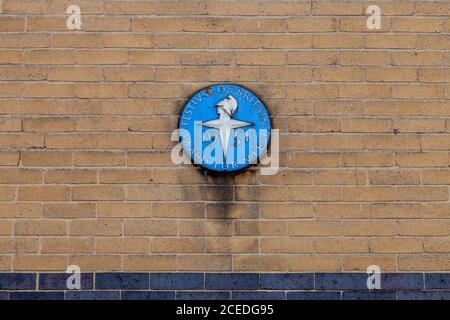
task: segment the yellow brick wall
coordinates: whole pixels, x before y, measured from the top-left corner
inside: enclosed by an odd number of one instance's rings
[[[370,264],[379,265],[383,271],[450,271],[450,204],[449,200],[450,96],[450,1],[389,1],[164,0],[148,1],[72,0],[2,0],[0,20],[0,271],[64,270],[68,265],[77,264],[84,271],[327,271],[365,271]],[[170,159],[170,133],[177,128],[178,116],[188,96],[201,88],[220,81],[243,84],[262,98],[271,114],[273,127],[280,130],[281,166],[278,175],[264,176],[255,169],[233,176],[212,176],[189,166],[175,166]],[[68,31],[66,8],[73,3],[81,7],[82,31]],[[369,30],[366,25],[366,7],[376,3],[382,11],[381,30]]]

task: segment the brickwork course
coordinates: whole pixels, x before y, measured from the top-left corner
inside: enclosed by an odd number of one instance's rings
[[[157,1],[61,0],[3,0],[0,15],[0,272],[64,272],[69,265],[79,265],[83,272],[121,271],[130,272],[365,272],[368,265],[377,265],[385,272],[450,272],[450,204],[449,200],[450,96],[450,1],[274,1],[161,0]],[[215,176],[188,165],[179,166],[172,163],[170,133],[178,127],[178,117],[187,99],[202,87],[229,81],[249,88],[267,104],[273,127],[280,130],[280,171],[275,175],[262,176],[257,167],[233,176]],[[81,7],[82,30],[68,30],[66,8],[73,4]],[[366,8],[377,4],[381,10],[381,30],[368,30]]]

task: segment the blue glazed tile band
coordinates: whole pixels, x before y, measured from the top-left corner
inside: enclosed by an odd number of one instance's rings
[[[67,279],[74,274],[58,273],[26,273],[0,273],[0,300],[195,300],[388,300],[450,300],[450,273],[381,273],[381,288],[369,290],[367,286],[368,275],[364,273],[160,273],[133,273],[115,272],[81,273],[81,290],[67,290]]]

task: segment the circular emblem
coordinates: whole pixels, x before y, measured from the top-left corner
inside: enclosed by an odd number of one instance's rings
[[[249,90],[235,84],[219,84],[202,89],[189,99],[184,108],[179,123],[181,143],[184,149],[194,163],[206,169],[218,172],[235,172],[247,168],[252,164],[256,164],[266,151],[270,137],[270,120],[266,107],[258,97]]]

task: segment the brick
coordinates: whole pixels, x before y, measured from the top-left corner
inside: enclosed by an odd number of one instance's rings
[[[95,247],[97,253],[106,254],[126,254],[130,252],[137,254],[144,254],[149,253],[150,249],[150,242],[148,238],[130,237],[123,238],[119,237],[114,237],[110,238],[107,237],[103,238],[96,239]]]
[[[69,234],[72,236],[118,236],[122,235],[122,222],[118,219],[102,219],[80,219],[71,221],[69,225]]]
[[[15,199],[16,193],[16,187],[0,187],[0,200],[5,201],[12,201]]]
[[[214,0],[207,3],[207,13],[211,15],[226,15],[224,16],[230,15],[234,16],[235,15],[257,15],[259,12],[259,4],[254,2],[241,2],[233,0],[225,3],[221,1]]]
[[[108,166],[121,166],[125,164],[125,154],[117,152],[83,152],[81,153],[76,153],[74,156],[74,162],[75,166],[87,167]]]
[[[287,21],[287,28],[289,32],[335,32],[337,29],[337,22],[336,18],[320,17],[314,18],[289,18]]]
[[[34,220],[20,220],[15,223],[14,227],[14,231],[16,235],[29,236],[59,236],[67,234],[66,228],[66,224],[64,221],[46,220],[32,221]]]
[[[181,200],[180,194],[180,190],[169,186],[145,185],[136,185],[132,186],[127,186],[127,194],[128,200]]]
[[[313,253],[313,242],[311,239],[303,238],[281,237],[276,238],[274,237],[266,237],[260,240],[260,250],[262,253],[283,254],[294,254]]]
[[[124,183],[135,184],[149,183],[152,182],[152,174],[151,170],[141,169],[137,170],[129,169],[121,169],[117,168],[115,169],[105,169],[100,171],[99,178],[100,183],[111,184],[120,184]]]
[[[87,201],[92,200],[124,200],[125,198],[124,190],[122,187],[114,186],[79,186],[73,187],[72,192],[72,199],[75,200]]]
[[[2,5],[2,9],[4,13],[13,14],[44,14],[50,12],[51,5],[51,1],[46,0],[42,1],[24,0],[16,0],[18,1],[10,0],[4,0]]]
[[[416,4],[416,14],[422,16],[448,15],[449,15],[450,9],[450,8],[449,4],[444,1],[429,2],[425,1],[418,1]]]
[[[343,235],[348,236],[375,236],[373,235],[382,236],[394,236],[396,233],[396,225],[395,221],[385,220],[354,220],[352,221],[345,221],[342,223]]]
[[[333,253],[333,254],[340,253],[369,253],[369,242],[367,239],[355,238],[334,238],[332,239],[319,239],[314,241],[314,252],[319,253],[326,253],[324,254]]]
[[[352,99],[376,99],[389,98],[391,94],[391,90],[390,86],[383,84],[363,84],[359,83],[357,84],[344,84],[340,85],[339,90],[339,98]]]
[[[418,48],[421,49],[436,49],[445,50],[449,48],[448,41],[449,38],[448,35],[436,35],[426,34],[422,34],[419,36],[418,43]]]
[[[418,70],[418,78],[420,82],[450,82],[449,69],[447,68],[422,68]]]
[[[106,218],[115,218],[132,217],[141,218],[150,217],[151,212],[151,208],[150,204],[142,203],[133,203],[129,202],[125,203],[107,202],[103,202],[98,205],[98,216]]]
[[[50,184],[51,183],[57,183],[78,184],[93,184],[97,182],[97,174],[94,170],[78,169],[61,169],[59,170],[49,170],[45,172],[45,182]]]
[[[342,65],[355,65],[359,66],[364,65],[389,65],[391,60],[390,55],[388,51],[358,51],[353,50],[349,51],[339,51],[339,63]],[[393,56],[397,53],[392,53]]]
[[[369,180],[369,184],[374,185],[416,185],[420,184],[420,174],[418,171],[405,169],[401,170],[395,169],[388,170],[378,170],[370,171],[368,176]]]
[[[449,231],[448,227],[449,225],[448,221],[444,220],[425,220],[421,221],[409,220],[403,220],[398,222],[398,234],[408,236],[408,235],[417,236],[449,236]]]
[[[83,272],[90,271],[105,270],[112,271],[116,271],[121,270],[121,264],[122,258],[118,255],[73,255],[68,258],[68,265],[78,265]]]
[[[2,169],[0,172],[0,183],[5,184],[38,184],[42,182],[42,173],[40,170],[28,169]]]
[[[31,67],[25,66],[27,67],[17,66],[2,66],[0,69],[0,79],[3,80],[24,80],[22,81],[47,80],[47,72],[44,68],[31,66]]]
[[[0,217],[5,218],[36,218],[40,217],[40,204],[19,203],[15,202],[16,203],[0,203]]]
[[[332,65],[337,63],[337,54],[335,50],[303,50],[299,51],[288,51],[286,59],[288,65]]]
[[[324,236],[341,235],[341,225],[338,221],[307,220],[303,221],[294,221],[289,223],[288,228],[289,235],[294,236]]]
[[[398,34],[386,35],[380,34],[375,35],[365,35],[365,47],[368,49],[413,49],[417,47],[418,41],[417,36],[412,34],[404,35]]]
[[[23,131],[38,132],[66,132],[75,131],[75,121],[70,118],[31,118],[29,119],[24,119],[23,126]]]
[[[78,66],[76,67],[53,67],[48,70],[47,80],[51,81],[102,81],[101,71],[99,68]]]
[[[387,254],[398,253],[396,254],[403,253],[418,253],[423,252],[423,245],[421,241],[417,239],[413,238],[397,237],[399,238],[378,238],[370,240],[370,251],[374,253],[383,253]]]
[[[282,255],[266,255],[262,256],[248,255],[238,255],[233,258],[233,264],[234,270],[239,271],[248,271],[252,270],[257,271],[287,271],[287,258]]]
[[[342,49],[354,49],[363,48],[364,39],[361,35],[357,34],[353,35],[354,34],[343,34],[323,35],[319,34],[317,35],[313,35],[312,42],[312,48],[325,49],[335,48]]]
[[[445,169],[441,170],[438,169],[434,170],[424,170],[422,174],[422,180],[423,184],[427,185],[432,184],[447,184],[450,178],[449,171]]]
[[[397,187],[397,196],[399,200],[404,201],[431,201],[448,200],[448,188],[444,187],[432,187],[424,186],[408,187]]]
[[[0,30],[4,32],[23,32],[25,28],[25,19],[21,18],[9,17],[4,17],[0,22]]]
[[[232,233],[232,225],[230,222],[221,220],[207,220],[189,221],[179,221],[179,235],[184,236],[210,236],[214,235],[221,236],[230,236]]]
[[[284,52],[277,51],[261,52],[245,51],[241,51],[236,54],[235,61],[237,65],[283,65],[285,62],[285,56]]]
[[[393,65],[408,65],[429,66],[441,66],[443,62],[444,57],[441,52],[433,51],[404,51],[400,52],[392,52],[392,61]]]
[[[5,64],[10,65],[19,64],[22,62],[23,58],[23,54],[21,50],[0,50],[0,64]]]
[[[401,271],[442,271],[447,270],[448,266],[449,266],[450,262],[447,255],[436,255],[430,254],[432,255],[408,255],[400,256],[398,263],[398,269]]]
[[[229,238],[223,237],[219,237],[215,238],[207,238],[206,243],[205,252],[210,253],[258,253],[258,241],[256,238],[238,237]]]
[[[372,150],[388,150],[393,149],[398,150],[402,150],[419,149],[419,141],[417,136],[411,135],[400,135],[396,136],[384,135],[374,135],[368,137],[368,148]]]
[[[13,117],[6,118],[6,117],[2,119],[0,117],[0,132],[18,132],[22,131],[22,120],[17,118],[11,118]]]
[[[130,64],[135,65],[148,65],[146,64],[155,65],[164,65],[179,64],[181,60],[181,53],[174,51],[169,51],[162,54],[158,51],[149,51],[129,51],[128,58]]]
[[[150,67],[118,67],[114,66],[114,67],[103,68],[103,76],[106,81],[149,81],[154,80],[154,69]]]
[[[360,204],[355,204],[347,203],[343,204],[325,203],[321,203],[316,205],[315,214],[316,217],[322,219],[345,219],[364,218],[368,217],[368,207]]]
[[[70,198],[70,188],[68,187],[56,185],[57,186],[27,186],[19,187],[18,195],[18,199],[24,201],[68,201]]]
[[[270,219],[276,218],[278,219],[307,218],[312,218],[314,215],[314,210],[313,206],[309,204],[289,203],[268,203],[266,204],[262,204],[261,209],[261,215],[263,218]]]
[[[170,221],[151,219],[153,220],[145,219],[128,219],[125,223],[124,228],[126,236],[138,236],[136,235],[144,236],[142,235],[151,236],[164,236],[173,236],[177,235],[178,231],[178,225]]]
[[[42,238],[41,241],[41,252],[44,254],[59,254],[63,253],[68,254],[90,254],[94,253],[95,249],[94,239],[84,239],[70,238],[66,239],[62,238]]]
[[[289,162],[290,166],[297,167],[313,167],[311,168],[317,167],[332,168],[341,166],[341,158],[340,154],[334,153],[315,153],[297,152],[289,154]]]
[[[291,272],[308,272],[315,271],[313,272],[322,271],[332,271],[336,272],[342,270],[342,262],[339,256],[328,255],[324,256],[312,255],[292,255],[288,257],[288,270]]]
[[[47,148],[52,149],[64,149],[68,148],[73,149],[92,149],[97,147],[97,135],[81,134],[67,134],[63,135],[57,134],[59,135],[46,135],[46,139],[45,144]]]
[[[0,235],[4,236],[8,236],[12,235],[12,229],[13,231],[12,224],[12,223],[8,221],[4,221],[6,222],[2,222],[0,226]]]
[[[353,256],[348,256],[344,258],[343,265],[343,270],[352,272],[355,271],[366,272],[367,266],[372,265],[376,265],[380,266],[381,270],[390,271],[397,271],[397,257],[390,255],[351,255]]]
[[[2,134],[0,137],[0,147],[5,149],[8,148],[14,149],[23,148],[42,148],[44,145],[44,139],[43,135],[39,134]]]
[[[21,152],[21,161],[23,166],[28,167],[57,167],[72,166],[72,153],[68,152],[50,152]]]
[[[431,18],[394,18],[392,21],[392,30],[395,32],[410,32],[431,33],[442,32],[442,23],[441,19]]]
[[[203,253],[205,250],[205,243],[203,239],[181,237],[179,238],[169,238],[153,239],[151,243],[151,251],[154,253]]]
[[[174,255],[133,255],[129,255],[123,258],[123,269],[129,271],[167,271],[176,269],[176,259]]]
[[[398,67],[367,67],[366,70],[366,81],[389,82],[417,82],[417,72],[416,68]]]
[[[314,80],[321,81],[362,81],[363,77],[363,72],[361,69],[352,67],[319,67],[314,69],[313,76]]]
[[[267,15],[284,16],[292,14],[293,11],[297,15],[302,16],[306,15],[310,15],[311,11],[311,5],[309,1],[282,2],[274,1],[265,1],[260,3],[260,15]]]
[[[96,207],[94,203],[47,203],[43,206],[42,213],[44,218],[62,219],[93,218],[96,216]]]
[[[153,203],[153,209],[152,216],[162,218],[184,218],[182,219],[189,218],[205,218],[205,207],[203,204],[194,202],[190,203],[183,202],[182,204],[178,203],[172,203],[169,202],[165,203]]]
[[[339,3],[336,1],[328,1],[314,0],[312,3],[312,14],[315,15],[363,15],[363,3],[359,1],[343,1]]]

